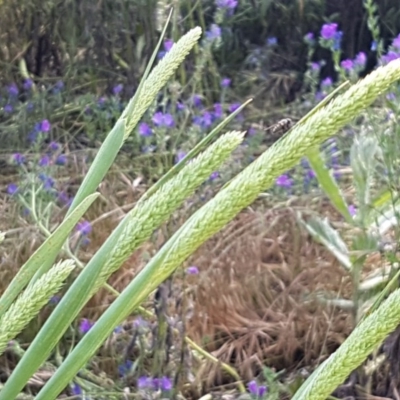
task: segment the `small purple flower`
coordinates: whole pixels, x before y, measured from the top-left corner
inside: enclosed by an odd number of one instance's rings
[[[11,114],[13,111],[14,110],[12,105],[10,104],[6,104],[4,107],[4,112],[8,114]]]
[[[278,42],[276,37],[268,37],[266,41],[268,46],[276,46]]]
[[[387,64],[394,60],[399,59],[400,57],[400,53],[395,52],[393,51],[389,51],[387,54],[382,56],[382,60],[384,64]]]
[[[322,79],[321,86],[321,87],[326,88],[328,88],[332,86],[333,82],[332,78],[330,77],[328,77],[323,80]]]
[[[50,122],[46,119],[42,121],[41,120],[40,127],[40,131],[43,132],[49,132],[51,128],[51,126]]]
[[[81,387],[78,384],[74,383],[71,390],[71,394],[74,396],[78,396],[83,394]]]
[[[334,36],[332,49],[335,51],[336,51],[340,50],[341,42],[343,34],[343,32],[341,31],[337,31]]]
[[[186,269],[186,274],[191,275],[197,275],[199,274],[199,270],[198,267],[194,266],[191,266]]]
[[[249,393],[257,398],[261,398],[265,395],[267,391],[267,387],[263,385],[258,385],[258,383],[254,380],[250,382],[247,385]]]
[[[56,158],[55,163],[57,165],[62,166],[66,165],[67,161],[67,159],[66,155],[62,154],[61,154]]]
[[[19,189],[17,185],[13,183],[12,183],[7,186],[7,193],[10,195],[15,195],[18,191]]]
[[[354,217],[356,215],[357,211],[356,207],[353,205],[349,205],[348,208],[348,210],[351,216]]]
[[[113,94],[115,95],[113,96],[118,96],[122,91],[123,89],[123,85],[121,84],[117,84],[119,85],[114,86],[112,90]]]
[[[318,72],[320,69],[320,64],[317,62],[312,62],[311,65],[311,70],[314,71]]]
[[[276,185],[277,185],[284,188],[289,188],[291,187],[293,183],[291,179],[285,174],[282,175],[276,179]]]
[[[202,106],[202,97],[200,95],[196,94],[193,95],[191,100],[194,106],[198,108]]]
[[[29,78],[25,80],[23,84],[23,87],[25,91],[29,91],[32,87],[33,85],[33,83],[32,79],[29,79]]]
[[[85,318],[83,319],[82,319],[79,325],[79,331],[83,334],[87,333],[92,327],[94,324],[89,321],[89,320]]]
[[[130,371],[132,367],[133,363],[131,360],[126,360],[124,363],[119,365],[118,368],[119,373],[121,377],[123,377],[127,375]]]
[[[185,105],[181,102],[177,102],[176,105],[176,107],[177,111],[181,111],[185,109]]]
[[[101,108],[105,105],[107,98],[104,96],[103,96],[99,98],[97,102],[98,106]]]
[[[164,126],[170,128],[174,127],[175,123],[174,119],[172,115],[168,113],[166,113],[165,115],[164,113],[163,122]]]
[[[166,39],[164,42],[164,49],[166,52],[170,51],[174,44],[173,40],[171,39]]]
[[[202,117],[202,125],[204,128],[208,128],[212,125],[213,121],[213,117],[212,113],[208,112],[209,111],[204,111]]]
[[[336,23],[327,23],[329,24],[325,24],[322,26],[320,34],[323,39],[328,40],[334,39],[334,37],[337,32],[338,24]]]
[[[46,155],[45,155],[39,159],[38,165],[42,167],[46,167],[50,165],[50,157]]]
[[[212,181],[218,178],[220,175],[218,171],[213,172],[210,176],[209,179]]]
[[[392,92],[391,92],[386,95],[386,99],[389,101],[395,101],[396,99],[396,94]]]
[[[221,29],[218,25],[214,24],[212,24],[209,31],[206,31],[206,38],[211,41],[215,40],[221,37]]]
[[[60,296],[55,295],[51,297],[49,301],[49,304],[54,305],[58,304],[60,300]]]
[[[32,112],[34,108],[34,104],[32,102],[28,102],[26,105],[26,108],[27,112]]]
[[[62,204],[67,205],[72,202],[72,199],[70,199],[66,192],[62,191],[60,191],[57,197],[58,201]]]
[[[359,52],[356,56],[354,60],[354,64],[359,67],[365,67],[367,59],[367,57],[365,53],[363,52]]]
[[[347,60],[344,60],[340,63],[341,67],[347,71],[351,71],[352,70],[354,65],[353,66],[353,61],[349,59],[345,59]]]
[[[138,129],[139,135],[146,137],[148,137],[152,135],[152,130],[148,124],[143,122],[139,124],[139,128]]]
[[[164,391],[170,391],[172,388],[172,383],[170,379],[168,377],[164,376],[160,379],[162,380],[159,382],[161,390]]]
[[[55,152],[59,150],[60,148],[60,144],[54,141],[50,142],[50,143],[48,147],[50,151]]]
[[[236,0],[216,0],[216,5],[218,8],[233,9],[237,7],[238,1]]]
[[[393,39],[392,46],[398,50],[400,51],[400,34],[395,38]]]
[[[238,109],[241,105],[240,103],[232,103],[229,107],[229,112],[232,113]]]
[[[304,37],[304,40],[307,44],[312,45],[316,42],[315,41],[314,34],[311,32],[307,33]]]
[[[215,103],[214,106],[214,117],[217,119],[219,119],[223,117],[223,108],[221,104],[222,103]]]
[[[25,163],[26,159],[25,160],[25,156],[20,153],[15,153],[14,155],[13,153],[12,159],[13,163],[17,165],[21,165]]]
[[[223,78],[221,81],[221,86],[222,88],[226,88],[230,86],[231,82],[231,79],[227,78]]]
[[[62,90],[64,87],[65,86],[63,81],[61,80],[60,80],[56,82],[55,87],[56,88],[59,90]]]
[[[89,235],[92,230],[92,228],[91,223],[85,220],[77,224],[76,229],[76,231],[80,233],[82,236],[86,236]]]
[[[162,112],[156,112],[153,116],[152,120],[155,125],[157,126],[161,126],[163,124],[164,116]]]
[[[176,163],[178,163],[185,157],[187,153],[182,150],[179,150],[175,158]]]
[[[153,387],[153,379],[149,377],[145,376],[141,376],[143,377],[139,377],[137,381],[137,388],[140,390],[152,389]]]
[[[40,174],[39,177],[42,181],[43,183],[43,187],[46,191],[50,191],[53,188],[54,184],[55,183],[53,178],[44,174]]]
[[[370,46],[371,51],[376,51],[377,49],[377,43],[376,41],[372,41],[371,44],[371,48]]]
[[[10,97],[17,97],[19,93],[19,91],[17,85],[14,83],[13,83],[8,86],[7,90]]]

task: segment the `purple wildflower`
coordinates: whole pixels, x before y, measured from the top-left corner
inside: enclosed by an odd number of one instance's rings
[[[267,391],[267,387],[263,385],[258,385],[258,383],[254,380],[250,382],[249,382],[247,386],[250,394],[258,398],[262,398],[266,393]]]
[[[118,96],[122,91],[123,89],[123,85],[121,84],[117,84],[119,85],[114,86],[112,90],[113,94],[115,95],[113,96]]]
[[[139,130],[139,135],[146,137],[151,136],[153,132],[152,131],[152,130],[148,124],[143,122],[139,124],[138,132]]]
[[[87,236],[92,230],[92,228],[91,223],[85,220],[77,224],[76,229],[76,231],[80,233],[83,236]]]
[[[62,154],[61,154],[56,158],[55,163],[57,165],[62,166],[66,165],[67,161],[67,159],[66,155]]]
[[[74,383],[71,390],[72,394],[72,395],[77,396],[82,395],[83,393],[81,388],[78,384]]]
[[[48,145],[50,151],[54,152],[60,149],[60,144],[54,141],[52,141],[51,143],[50,141],[49,147]]]
[[[355,206],[353,205],[349,205],[348,208],[348,210],[350,214],[352,217],[356,215],[357,210]]]
[[[341,42],[343,34],[343,32],[341,31],[339,31],[335,33],[333,40],[333,44],[332,48],[335,52],[336,51],[340,50]]]
[[[222,103],[215,103],[214,106],[214,116],[217,120],[218,119],[222,118],[223,114],[223,108],[221,104]]]
[[[58,194],[57,198],[60,203],[66,205],[72,202],[72,199],[70,199],[67,193],[63,191],[62,191]]]
[[[45,155],[39,159],[38,165],[42,167],[46,167],[50,165],[50,157],[46,155]]]
[[[89,321],[89,320],[85,318],[83,319],[82,319],[79,325],[79,331],[83,334],[87,333],[92,327],[94,324]]]
[[[199,270],[198,267],[194,266],[191,266],[186,269],[186,274],[191,275],[195,275],[199,274]]]
[[[170,379],[168,377],[164,376],[161,378],[160,387],[162,391],[170,391],[172,388],[172,383]]]
[[[118,368],[119,373],[121,377],[123,377],[127,375],[130,371],[132,367],[133,363],[131,360],[126,360],[124,363],[119,365]]]
[[[175,123],[174,119],[172,115],[168,113],[164,114],[163,122],[164,126],[170,128],[174,127]]]
[[[202,117],[203,120],[202,125],[205,128],[207,128],[211,126],[213,122],[213,117],[212,113],[208,112],[209,111],[204,111]]]
[[[28,91],[32,88],[33,84],[33,83],[32,79],[29,79],[29,78],[24,81],[23,86],[24,90]]]
[[[193,95],[191,100],[194,106],[198,108],[202,106],[202,99],[200,95],[196,94]]]
[[[227,78],[223,78],[221,81],[221,86],[222,88],[226,88],[230,86],[231,82],[231,79]]]
[[[17,185],[13,183],[12,183],[7,186],[7,193],[10,195],[14,195],[18,192],[18,188],[19,189]]]
[[[144,390],[153,388],[153,380],[152,378],[145,376],[141,376],[143,377],[139,377],[137,381],[137,388],[140,390]]]
[[[276,37],[268,37],[266,41],[268,46],[276,46],[278,42]]]
[[[232,103],[229,107],[229,112],[232,113],[238,109],[241,105],[240,103]]]
[[[321,87],[326,88],[330,87],[331,85],[332,87],[333,81],[331,77],[328,77],[323,80],[322,79],[321,86]]]
[[[185,109],[185,105],[181,102],[177,102],[176,105],[176,107],[177,111],[181,111]]]
[[[341,67],[347,71],[351,71],[352,70],[354,65],[353,66],[353,61],[349,59],[345,59],[347,60],[343,60],[340,65],[341,65]]]
[[[14,83],[13,83],[8,86],[7,90],[10,97],[17,97],[19,93],[19,91],[17,85]]]
[[[50,122],[46,119],[42,121],[41,120],[40,127],[40,131],[43,132],[49,132],[51,128],[51,126]]]
[[[60,80],[56,82],[55,87],[56,88],[59,90],[62,90],[63,89],[65,85],[63,81],[61,80]]]
[[[17,165],[21,165],[25,163],[26,159],[25,160],[25,156],[20,153],[15,153],[14,155],[13,153],[12,159],[13,163]]]
[[[209,179],[213,181],[213,180],[217,179],[220,175],[218,171],[215,171],[210,175]]]
[[[54,305],[58,304],[60,300],[60,296],[55,295],[51,297],[49,301],[49,304]]]
[[[293,183],[291,179],[285,174],[284,174],[280,176],[276,179],[276,185],[281,186],[279,187],[289,188],[291,187]]]
[[[364,67],[366,63],[367,59],[367,57],[365,53],[363,52],[359,52],[356,56],[354,60],[354,64],[359,67]]]
[[[387,64],[392,61],[400,58],[400,53],[395,52],[393,51],[389,51],[387,54],[382,56],[382,62],[385,64]]]
[[[182,151],[184,150],[179,150],[175,158],[176,163],[180,162],[186,155],[186,152]]]
[[[313,45],[315,41],[314,36],[315,35],[311,32],[307,33],[304,37],[304,40],[307,44],[312,45]]]
[[[398,50],[400,51],[400,34],[395,38],[393,39],[392,46]]]
[[[337,23],[327,23],[329,24],[325,24],[322,26],[320,34],[323,39],[328,40],[334,39],[335,34],[337,33],[337,29],[338,25]]]
[[[216,5],[218,8],[233,9],[237,7],[238,1],[236,0],[216,0]]]
[[[376,51],[377,49],[377,43],[376,41],[372,41],[371,44],[371,48],[370,46],[371,51]]]
[[[170,51],[173,46],[174,43],[172,39],[166,39],[164,42],[164,48],[166,52]]]
[[[10,104],[6,104],[4,107],[4,112],[8,114],[11,114],[13,111],[14,110],[12,105]]]
[[[206,38],[211,41],[212,41],[221,37],[221,29],[218,25],[214,24],[212,24],[209,31],[206,31]]]
[[[311,65],[311,70],[314,71],[319,71],[320,69],[320,64],[317,62],[312,62]]]

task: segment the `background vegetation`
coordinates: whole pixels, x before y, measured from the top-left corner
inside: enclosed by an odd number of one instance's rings
[[[312,380],[294,395],[306,378],[327,358],[362,329],[358,327],[372,315],[376,326],[383,326],[374,310],[398,285],[398,219],[400,90],[395,78],[379,86],[378,77],[368,104],[357,105],[357,89],[347,96],[349,115],[337,111],[346,94],[329,104],[348,80],[352,85],[378,67],[400,58],[400,11],[397,0],[297,1],[208,0],[200,1],[32,1],[1,0],[0,5],[0,179],[1,281],[0,379],[5,385],[1,399],[20,385],[23,390],[19,398],[53,398],[50,391],[57,386],[67,398],[252,398],[256,399],[325,398],[334,390],[334,398],[361,398],[366,395],[393,398],[400,389],[397,353],[399,337],[394,309],[387,311],[388,326],[378,333],[369,352],[341,369],[343,375],[327,394],[314,389]],[[164,62],[180,38],[197,26],[204,33],[164,85],[148,76],[147,68],[172,6],[175,10],[155,59]],[[167,271],[167,258],[179,253],[178,238],[189,237],[198,214],[204,222],[216,205],[225,204],[210,223],[225,214],[227,226]],[[58,314],[67,327],[49,347],[49,357],[38,371],[28,360]],[[138,294],[145,286],[139,278],[153,271],[151,296],[138,296],[128,313],[111,322],[104,311],[123,302],[131,283]],[[69,377],[68,364],[89,340],[89,332],[99,343],[94,356],[61,387],[59,376]],[[210,141],[230,114],[229,129],[247,132],[243,139],[238,132],[221,137],[190,164],[191,150],[211,133]],[[8,293],[23,280],[12,278],[35,265],[40,269],[10,308]],[[285,117],[300,123],[273,147],[286,130],[269,127]],[[235,215],[229,197],[217,201],[230,191],[241,200],[243,211]],[[235,181],[255,191],[253,200],[229,181],[250,165]],[[102,321],[113,330],[106,340],[99,340]],[[329,105],[304,120],[300,119],[321,102]],[[18,367],[36,374],[23,384]],[[91,292],[101,265],[109,270]],[[98,186],[99,195],[81,200]],[[157,87],[154,99],[145,95]],[[250,96],[254,102],[240,108]],[[126,246],[120,255],[117,244]],[[130,127],[122,127],[123,116]]]

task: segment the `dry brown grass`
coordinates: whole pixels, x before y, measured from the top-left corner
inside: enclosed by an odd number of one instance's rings
[[[328,309],[311,297],[306,300],[306,296],[322,290],[349,296],[351,284],[345,273],[329,253],[299,229],[293,208],[286,207],[261,213],[255,212],[243,213],[225,229],[201,248],[192,259],[192,263],[198,266],[201,272],[195,295],[195,313],[188,326],[189,336],[202,344],[220,360],[234,365],[244,378],[251,379],[258,373],[263,365],[289,370],[312,365],[329,354],[339,346],[351,330],[351,320],[347,314],[337,309]],[[223,381],[219,366],[208,364],[203,365],[203,376],[210,385]]]

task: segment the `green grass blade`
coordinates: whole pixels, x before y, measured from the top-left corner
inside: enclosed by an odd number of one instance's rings
[[[108,171],[120,149],[122,145],[125,132],[125,120],[119,119],[111,131],[107,136],[101,147],[82,183],[67,213],[67,218],[71,213],[84,199],[95,191]]]
[[[353,220],[348,209],[348,206],[340,189],[332,175],[328,169],[327,169],[319,151],[317,147],[308,152],[307,157],[312,168],[316,175],[317,180],[325,193],[329,198],[335,208],[341,213],[348,223],[353,224]]]
[[[0,316],[2,316],[22,290],[30,281],[37,271],[39,271],[37,277],[39,277],[49,270],[53,263],[63,244],[72,230],[79,220],[89,207],[100,194],[96,193],[89,196],[80,204],[76,208],[46,240],[35,252],[21,268],[0,299]]]

